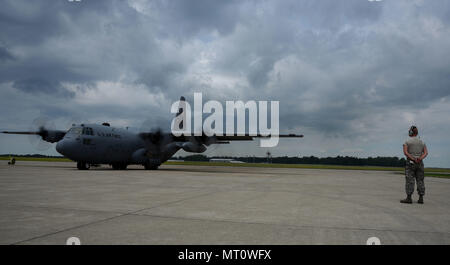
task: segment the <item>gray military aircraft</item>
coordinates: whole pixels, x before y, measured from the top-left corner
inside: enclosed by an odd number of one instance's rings
[[[171,158],[175,153],[181,149],[187,152],[196,153],[202,153],[207,150],[207,146],[214,144],[227,144],[231,141],[245,141],[252,140],[259,137],[268,137],[259,135],[253,136],[247,134],[243,135],[207,136],[204,132],[202,136],[176,136],[171,133],[163,133],[160,129],[153,132],[145,132],[137,133],[124,129],[111,127],[109,123],[101,124],[86,124],[74,125],[67,131],[46,129],[45,127],[40,127],[38,131],[4,131],[1,133],[12,134],[38,135],[45,141],[52,143],[56,143],[56,150],[65,157],[77,162],[77,167],[80,171],[89,169],[91,165],[106,164],[110,164],[114,170],[126,169],[128,165],[137,164],[142,165],[148,170],[155,170],[164,162]],[[279,135],[279,137],[302,137],[304,135],[288,134],[286,135]]]

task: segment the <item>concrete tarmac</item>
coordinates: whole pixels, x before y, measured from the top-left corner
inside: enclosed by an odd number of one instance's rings
[[[239,167],[177,166],[162,165],[158,171],[147,171],[138,166],[131,166],[130,170],[116,171],[106,166],[85,171],[77,171],[75,163],[26,162],[18,161],[15,166],[8,166],[6,161],[0,161],[0,244],[65,244],[68,237],[78,237],[82,244],[351,244],[366,244],[368,237],[378,237],[382,244],[450,244],[450,179],[425,178],[426,193],[424,205],[417,204],[417,193],[412,205],[399,204],[399,200],[404,198],[404,176],[390,172],[372,171],[266,168]]]

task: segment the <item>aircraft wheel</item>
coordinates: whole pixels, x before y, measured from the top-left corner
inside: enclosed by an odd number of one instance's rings
[[[115,170],[125,170],[127,168],[127,164],[115,163],[113,165],[112,163],[112,168]]]
[[[145,163],[147,164],[144,164],[145,169],[148,170],[157,170],[159,166],[159,165],[154,164],[150,163]]]
[[[77,168],[80,170],[88,170],[89,168],[89,164],[88,164],[84,162],[77,162]]]

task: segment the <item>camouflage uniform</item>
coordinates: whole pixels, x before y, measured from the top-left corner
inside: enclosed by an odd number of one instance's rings
[[[417,191],[419,195],[424,195],[425,193],[424,176],[424,165],[422,161],[419,163],[415,163],[409,160],[406,163],[405,169],[405,173],[406,181],[405,190],[407,195],[412,195],[414,191],[415,182],[417,182]]]
[[[423,162],[417,163],[409,159],[406,161],[405,172],[406,182],[405,189],[408,196],[413,195],[415,182],[417,182],[417,190],[419,195],[424,195],[425,191],[424,180],[424,166]],[[423,153],[424,149],[426,145],[419,137],[415,136],[411,136],[404,143],[407,147],[408,153],[415,158],[419,158]]]

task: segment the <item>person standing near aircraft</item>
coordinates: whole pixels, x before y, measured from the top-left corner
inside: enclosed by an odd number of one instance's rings
[[[417,191],[419,195],[418,204],[424,204],[423,197],[425,193],[424,176],[424,168],[423,159],[428,155],[428,151],[426,146],[424,142],[418,137],[418,131],[417,127],[413,125],[409,130],[409,137],[403,145],[403,152],[407,159],[405,167],[405,181],[406,179],[405,190],[407,195],[406,199],[400,201],[401,203],[405,203],[412,204],[412,199],[411,197],[414,191],[415,182],[417,182]]]

